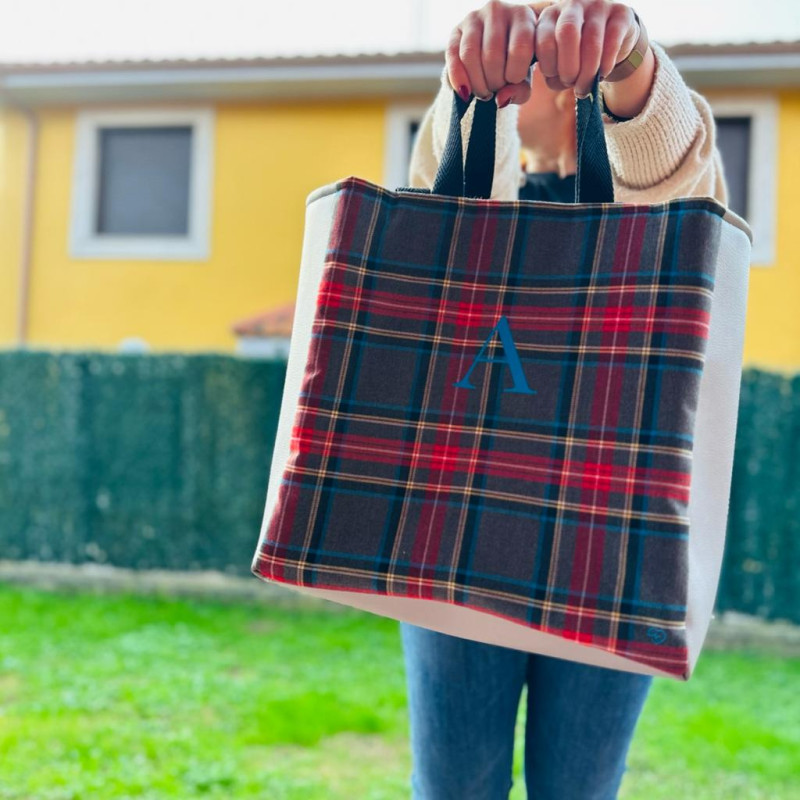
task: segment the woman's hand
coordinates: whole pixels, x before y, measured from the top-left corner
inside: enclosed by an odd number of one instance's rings
[[[605,0],[564,0],[518,5],[492,0],[479,10],[470,13],[452,32],[446,52],[446,64],[450,84],[466,101],[471,93],[485,100],[495,93],[498,106],[503,107],[511,103],[524,104],[530,97],[530,65],[534,56],[549,88],[556,91],[572,87],[576,95],[583,96],[590,90],[595,74],[606,75],[631,52],[639,33],[632,9],[626,5]],[[648,50],[646,62],[626,79],[606,86],[614,88],[609,96],[615,98],[616,109],[609,103],[611,110],[622,115],[643,105],[650,87],[653,68],[652,52]]]
[[[536,11],[530,6],[491,0],[480,9],[469,13],[451,34],[446,53],[447,74],[451,85],[465,101],[472,94],[481,99],[489,99],[495,91],[498,106],[502,107],[511,102],[524,104],[530,96],[530,66],[534,55]]]
[[[601,79],[630,54],[639,34],[639,27],[630,6],[606,0],[561,0],[542,9],[537,22],[535,36],[535,55],[548,87],[554,91],[573,87],[577,96],[589,93],[595,75],[599,72]]]

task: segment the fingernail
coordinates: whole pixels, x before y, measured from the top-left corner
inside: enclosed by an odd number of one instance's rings
[[[462,85],[459,89],[459,95],[465,102],[469,100],[470,92],[467,86]]]
[[[512,99],[511,96],[504,101],[502,103],[498,104],[498,108],[501,109],[506,107],[511,103]]]

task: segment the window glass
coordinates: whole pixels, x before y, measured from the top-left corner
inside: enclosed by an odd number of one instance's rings
[[[188,232],[192,130],[191,126],[137,127],[105,127],[99,129],[99,160],[96,232],[100,234],[129,235],[175,235],[186,236]]]
[[[722,158],[725,175],[729,191],[729,207],[743,218],[747,218],[749,211],[747,201],[749,185],[750,157],[751,119],[748,115],[740,117],[725,117],[716,119],[717,135],[717,144]]]
[[[409,162],[420,124],[420,120],[413,120],[409,122],[408,129],[408,150]]]

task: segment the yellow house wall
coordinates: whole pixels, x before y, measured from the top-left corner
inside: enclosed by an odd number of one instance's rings
[[[236,340],[229,327],[233,321],[295,298],[302,241],[305,200],[312,188],[354,173],[379,182],[383,173],[384,103],[378,102],[305,105],[221,105],[216,108],[211,253],[208,261],[167,261],[70,259],[68,241],[75,128],[75,109],[49,109],[41,112],[41,137],[30,305],[29,344],[34,347],[115,348],[123,337],[142,336],[154,349],[232,350]],[[2,273],[8,273],[8,258],[4,249]]]
[[[294,299],[301,251],[305,197],[314,188],[352,173],[380,183],[383,177],[385,104],[379,101],[302,105],[224,104],[216,108],[213,203],[210,260],[194,262],[69,259],[68,248],[75,109],[42,110],[28,340],[33,347],[115,348],[125,336],[142,336],[154,349],[232,350],[236,341],[229,328],[232,321]],[[786,371],[800,369],[800,156],[800,91],[779,93],[779,160],[775,264],[752,267],[745,348],[745,364]],[[0,345],[13,346],[25,145],[24,120],[15,113],[0,116]]]
[[[12,344],[16,338],[18,281],[23,209],[23,175],[25,167],[25,123],[22,115],[0,109],[0,345]]]
[[[786,91],[779,94],[778,164],[775,236],[775,262],[771,265],[755,265],[751,269],[744,357],[745,364],[783,371],[800,371],[800,152],[797,147],[800,140],[800,91]]]

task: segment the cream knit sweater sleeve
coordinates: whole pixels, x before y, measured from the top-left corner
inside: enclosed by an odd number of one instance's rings
[[[661,46],[653,41],[651,45],[655,59],[655,71],[652,89],[644,107],[636,117],[620,122],[603,113],[603,121],[616,201],[649,204],[687,196],[711,196],[727,206],[728,193],[716,140],[715,122],[709,104],[701,95],[687,86],[674,64]],[[423,118],[412,153],[409,174],[410,186],[431,188],[446,140],[451,113],[452,91],[444,71],[439,92]],[[520,142],[517,130],[518,106],[512,105],[498,110],[494,184],[492,192],[493,199],[517,200],[522,175],[520,165]],[[471,107],[461,123],[465,150],[472,116]]]

